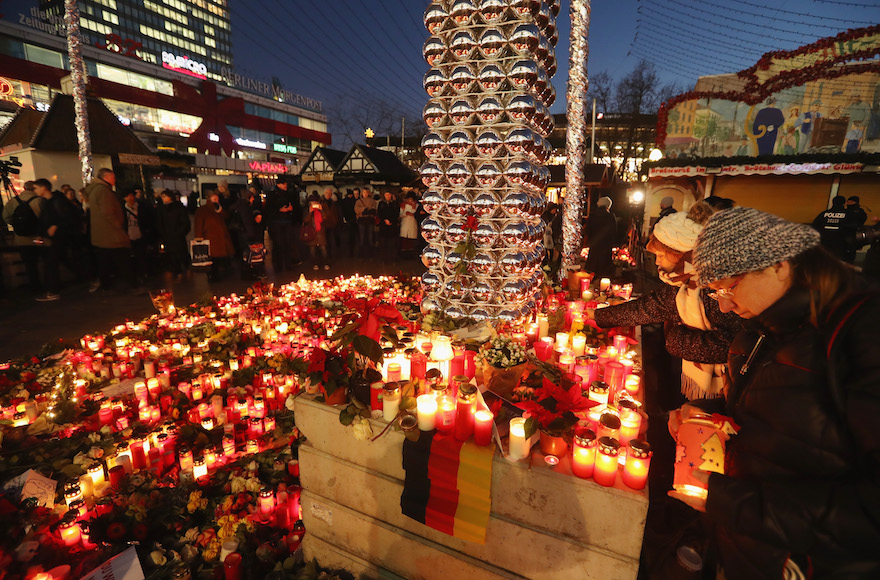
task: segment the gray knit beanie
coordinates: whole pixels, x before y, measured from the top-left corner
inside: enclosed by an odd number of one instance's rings
[[[766,268],[774,264],[790,259],[820,244],[819,233],[809,226],[789,222],[777,216],[746,207],[735,207],[717,213],[712,216],[698,237],[693,254],[693,264],[698,276],[698,283],[703,287],[715,281]]]

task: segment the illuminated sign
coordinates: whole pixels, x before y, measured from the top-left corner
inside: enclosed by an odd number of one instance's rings
[[[203,79],[207,79],[207,68],[205,64],[190,59],[186,56],[179,56],[163,51],[162,56],[163,61],[162,66],[167,69],[198,78]]]
[[[265,143],[251,140],[243,138],[236,138],[235,140],[237,144],[243,147],[256,148],[265,150],[269,147]],[[219,136],[215,133],[209,133],[208,140],[215,142],[219,142],[220,140]]]
[[[296,146],[293,146],[285,144],[273,143],[273,150],[277,152],[292,154],[296,154],[298,150]]]
[[[769,175],[814,173],[829,174],[839,174],[858,173],[863,172],[863,163],[843,163],[812,162],[808,163],[770,163],[731,165],[713,168],[708,171],[706,167],[698,166],[668,167],[650,168],[649,177],[668,177],[672,176],[689,177],[700,176],[710,174],[735,175]]]
[[[280,174],[287,173],[288,169],[286,165],[278,163],[254,161],[252,161],[248,164],[253,171],[263,173],[271,173]]]
[[[223,79],[226,84],[232,87],[261,94],[270,98],[275,99],[281,102],[304,107],[316,111],[321,111],[323,106],[321,101],[314,100],[292,92],[275,85],[239,75],[228,68],[223,67],[220,72]]]

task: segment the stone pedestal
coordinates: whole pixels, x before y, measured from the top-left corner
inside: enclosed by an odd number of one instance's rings
[[[296,400],[296,423],[308,440],[300,449],[303,517],[307,532],[304,542],[305,558],[316,558],[322,566],[343,568],[368,577],[419,579],[444,578],[491,579],[504,578],[624,580],[636,579],[648,502],[646,492],[631,491],[619,483],[612,489],[572,476],[566,457],[554,469],[547,466],[536,446],[530,461],[511,463],[496,452],[493,467],[491,514],[485,544],[476,544],[445,535],[403,515],[399,506],[404,477],[402,458],[403,434],[392,430],[375,442],[355,440],[351,429],[338,423],[339,409],[301,397]],[[387,424],[380,420],[373,420],[373,430],[377,435]]]

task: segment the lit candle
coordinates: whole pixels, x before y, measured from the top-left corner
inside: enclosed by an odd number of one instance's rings
[[[628,487],[635,490],[640,490],[645,488],[652,454],[652,449],[650,444],[644,441],[638,440],[633,440],[629,442],[627,457],[622,476],[623,483]]]
[[[261,513],[264,517],[268,517],[274,510],[275,506],[275,497],[274,492],[270,487],[265,487],[260,491],[259,498],[259,508]]]
[[[133,471],[133,466],[131,448],[130,444],[127,442],[122,442],[117,445],[116,465],[121,465],[125,468],[125,472],[130,475]]]
[[[600,381],[594,381],[590,384],[590,388],[588,398],[593,401],[600,403],[600,405],[607,405],[608,401],[609,389],[607,383]]]
[[[150,379],[154,378],[156,375],[156,368],[154,360],[144,360],[144,366],[145,378]]]
[[[255,454],[259,452],[259,442],[253,439],[249,439],[246,443],[246,452],[249,454]]]
[[[637,375],[631,374],[626,376],[625,383],[625,388],[627,392],[632,396],[636,396],[638,394],[640,387],[640,377]]]
[[[563,352],[568,348],[569,334],[565,332],[556,332],[555,347],[556,352]]]
[[[181,470],[184,471],[193,468],[193,457],[192,450],[188,447],[184,446],[179,449],[179,462]]]
[[[401,367],[400,363],[388,363],[387,373],[388,381],[391,382],[395,382],[400,381],[402,376]]]
[[[582,428],[577,430],[573,439],[572,454],[572,472],[578,477],[586,479],[592,477],[595,463],[597,440],[595,432],[590,429]]]
[[[274,417],[265,417],[263,420],[263,429],[264,433],[270,434],[274,431],[276,426],[276,422]]]
[[[628,341],[627,336],[620,334],[614,336],[613,341],[613,346],[621,353],[625,352],[628,345]]]
[[[537,316],[538,331],[538,335],[537,335],[539,339],[548,336],[549,332],[549,322],[548,315],[540,312]]]
[[[67,518],[59,525],[59,532],[62,540],[66,546],[73,547],[80,543],[81,543],[81,529],[75,518]]]
[[[436,397],[432,394],[424,394],[417,397],[417,411],[420,431],[430,431],[434,429],[436,425],[436,417],[438,409],[438,403]]]
[[[547,361],[552,357],[553,347],[552,337],[545,337],[534,343],[533,347],[534,347],[536,356],[541,362]]]
[[[152,377],[147,380],[146,384],[149,394],[154,400],[158,400],[158,399],[161,394],[161,386],[159,381],[156,377]]]
[[[99,421],[102,426],[111,425],[113,421],[113,411],[111,407],[104,407],[102,406],[99,410]]]
[[[134,392],[135,396],[139,403],[139,406],[145,406],[147,403],[149,394],[148,389],[145,383],[141,381],[137,381],[134,386]]]
[[[475,412],[477,387],[467,382],[462,383],[455,381],[458,385],[456,412],[454,423],[454,434],[456,439],[460,441],[467,441],[473,435],[475,426]]]
[[[606,487],[612,487],[615,483],[618,467],[618,457],[620,446],[618,440],[608,437],[600,437],[598,444],[593,479],[597,483]]]
[[[560,354],[559,359],[559,367],[566,373],[573,372],[575,364],[575,358],[570,354]]]
[[[204,457],[198,457],[194,459],[192,464],[193,476],[196,481],[202,480],[207,478],[208,470],[206,462]]]
[[[370,384],[370,406],[372,411],[383,410],[382,397],[384,384],[381,380]]]
[[[384,420],[390,422],[394,420],[398,415],[401,398],[400,389],[397,382],[390,382],[384,385],[383,390],[382,407]]]
[[[64,493],[65,502],[68,507],[71,507],[71,504],[78,500],[83,499],[83,495],[80,487],[78,483],[74,483],[67,486]]]
[[[605,292],[610,288],[611,284],[611,282],[609,278],[604,278],[600,279],[600,284],[599,288],[600,292]]]
[[[489,410],[482,409],[475,412],[474,417],[474,439],[477,446],[485,446],[491,443],[494,420],[493,414]]]
[[[609,411],[602,414],[599,419],[597,434],[598,438],[608,437],[620,441],[619,433],[621,424],[620,418],[614,413]]]
[[[619,416],[621,425],[619,441],[625,444],[634,439],[638,438],[641,426],[642,417],[639,411],[639,404],[631,399],[621,399],[618,403]]]
[[[455,400],[450,395],[442,395],[437,398],[438,407],[436,427],[440,433],[448,433],[452,431],[455,422],[456,404]]]
[[[522,417],[517,417],[510,420],[509,431],[509,452],[508,457],[512,460],[519,460],[528,457],[530,449],[528,442],[525,436],[525,423],[526,419]]]
[[[224,435],[223,440],[223,450],[224,454],[227,458],[231,458],[235,453],[236,449],[234,437],[231,435]]]
[[[623,365],[615,360],[611,360],[605,364],[604,381],[609,387],[609,400],[614,403],[619,397],[621,392],[624,391],[625,369]]]
[[[586,344],[586,336],[581,334],[576,334],[571,338],[572,344],[572,351],[574,356],[579,356],[584,355]]]

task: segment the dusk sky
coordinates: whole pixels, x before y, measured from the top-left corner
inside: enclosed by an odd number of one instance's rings
[[[379,100],[393,107],[396,118],[404,114],[418,119],[427,100],[421,80],[428,67],[422,56],[422,46],[428,35],[422,20],[427,0],[230,0],[234,63],[237,73],[264,81],[277,77],[286,89],[321,101],[330,117],[335,146],[345,147],[337,140],[339,125],[334,126],[334,116],[357,107],[373,106]],[[767,51],[793,49],[849,29],[880,23],[880,4],[875,0],[631,0],[593,2],[589,38],[588,75],[607,70],[615,79],[627,74],[643,58],[654,64],[663,82],[677,84],[684,90],[690,90],[699,76],[735,72],[751,66]],[[557,22],[560,38],[556,50],[559,71],[553,80],[558,96],[552,112],[564,112],[568,62],[569,0],[564,0]],[[36,0],[4,0],[1,5],[8,19],[36,4]]]

